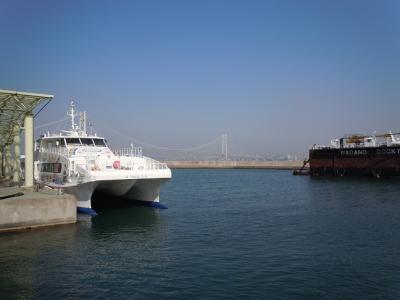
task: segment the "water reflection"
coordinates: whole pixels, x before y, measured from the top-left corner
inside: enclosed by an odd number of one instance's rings
[[[164,252],[165,243],[169,235],[161,212],[156,209],[124,203],[105,208],[97,208],[98,216],[94,217],[79,214],[77,224],[44,228],[21,232],[8,233],[0,235],[0,292],[1,298],[31,298],[64,295],[73,291],[72,297],[84,297],[89,296],[90,291],[83,288],[89,284],[83,278],[92,278],[97,281],[90,284],[102,286],[99,282],[107,283],[110,279],[111,274],[117,274],[121,270],[128,272],[130,268],[144,272],[149,266],[148,258],[161,263],[168,261]],[[109,273],[101,273],[102,269],[107,269]],[[81,285],[82,291],[74,290]]]
[[[0,294],[3,299],[8,298],[28,298],[32,297],[34,293],[36,264],[40,261],[40,257],[46,256],[46,253],[52,253],[56,250],[61,253],[61,257],[68,255],[67,252],[68,245],[74,244],[78,230],[74,224],[43,228],[21,232],[8,233],[0,235]]]
[[[99,234],[103,238],[108,236],[111,237],[115,234],[128,233],[136,233],[153,235],[162,229],[163,225],[161,221],[160,212],[156,209],[148,207],[132,206],[132,207],[113,209],[97,209],[98,215],[92,218],[90,224],[93,235],[95,239]]]
[[[115,233],[127,232],[140,233],[152,233],[159,231],[163,226],[161,222],[162,220],[160,210],[149,207],[138,205],[127,200],[116,197],[104,197],[96,196],[93,202],[93,206],[98,215],[92,218],[91,219],[91,229],[94,234],[99,233],[103,235],[111,235]]]
[[[324,205],[328,202],[347,207],[371,205],[378,205],[390,201],[397,201],[397,197],[393,197],[393,194],[397,194],[399,191],[398,179],[392,178],[383,178],[379,179],[369,178],[354,178],[356,177],[340,178],[327,177],[313,178],[314,177],[308,179],[306,193],[309,193],[309,199],[315,204],[320,205]]]

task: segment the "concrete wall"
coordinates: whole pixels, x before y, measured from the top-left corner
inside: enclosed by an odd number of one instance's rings
[[[191,168],[195,169],[198,168],[226,168],[249,169],[296,169],[302,167],[304,161],[165,161],[169,168],[176,169],[180,169]]]
[[[0,231],[5,231],[44,226],[73,223],[76,223],[77,217],[76,199],[70,195],[45,195],[41,193],[30,193],[32,194],[0,200]]]

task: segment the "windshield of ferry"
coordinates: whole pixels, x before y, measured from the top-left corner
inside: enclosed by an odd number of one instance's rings
[[[89,146],[94,146],[94,144],[91,138],[80,138],[82,145]]]
[[[93,139],[95,145],[98,146],[106,147],[107,146],[105,140],[103,139]]]
[[[68,146],[81,145],[80,139],[78,138],[67,138],[65,139]]]
[[[97,138],[91,139],[93,138],[66,138],[66,142],[68,146],[76,146],[80,145],[87,146],[98,146],[105,147],[107,146],[104,139]]]

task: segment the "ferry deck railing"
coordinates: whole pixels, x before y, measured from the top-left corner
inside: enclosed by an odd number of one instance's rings
[[[70,149],[63,147],[57,147],[42,149],[38,152],[41,154],[54,154],[60,156],[65,162],[68,173],[65,175],[69,178],[75,178],[80,182],[89,179],[90,175],[90,171],[107,170],[111,169],[126,170],[148,170],[146,171],[163,170],[168,169],[167,165],[149,157],[143,157],[142,148],[138,147],[124,148],[114,151],[112,151],[115,157],[108,159],[103,159],[100,161],[96,158],[97,151],[95,147],[87,146],[89,147],[80,147],[79,150],[86,154],[84,164],[80,163],[74,159],[76,154],[76,148]],[[138,164],[131,158],[140,158],[144,159],[144,164]]]
[[[115,150],[113,150],[113,153],[117,156],[136,157],[143,157],[143,152],[141,147],[132,147],[128,148],[122,148]]]

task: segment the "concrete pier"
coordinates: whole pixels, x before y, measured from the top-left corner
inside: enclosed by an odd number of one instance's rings
[[[0,232],[56,225],[76,223],[77,219],[76,198],[68,194],[58,195],[56,190],[50,190],[39,192],[32,192],[28,190],[15,187],[0,188]]]
[[[224,161],[163,161],[172,169],[284,169],[291,170],[300,168],[303,164],[303,161],[228,161]]]

